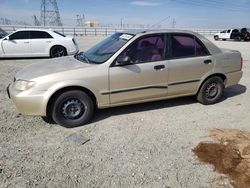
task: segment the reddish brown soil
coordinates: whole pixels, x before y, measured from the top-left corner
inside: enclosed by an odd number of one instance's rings
[[[250,133],[237,130],[225,130],[215,129],[210,131],[211,135],[215,143],[208,142],[204,142],[200,143],[197,147],[192,150],[196,154],[200,161],[214,165],[214,170],[220,173],[228,175],[230,179],[231,184],[236,188],[250,188]]]

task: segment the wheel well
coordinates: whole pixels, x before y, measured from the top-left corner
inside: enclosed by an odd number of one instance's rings
[[[216,76],[220,77],[223,81],[225,85],[226,77],[225,75],[221,73],[218,73],[216,74],[211,75],[204,80],[203,81],[200,86],[198,92],[197,90],[197,95],[198,93],[200,90],[200,89],[204,83],[205,82],[209,79]]]
[[[97,107],[97,101],[95,95],[88,89],[83,87],[77,86],[69,86],[71,87],[66,87],[59,90],[54,93],[50,98],[47,104],[46,111],[46,116],[50,118],[51,118],[51,112],[52,108],[51,108],[56,98],[61,94],[67,91],[74,90],[79,90],[84,92],[92,99],[96,109]]]
[[[66,55],[68,55],[67,50],[63,45],[55,45],[51,47],[50,50],[50,57],[51,55],[51,50],[55,47],[63,47],[66,53]]]

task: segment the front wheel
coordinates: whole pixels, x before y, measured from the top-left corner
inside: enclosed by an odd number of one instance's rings
[[[68,128],[76,127],[81,126],[89,122],[91,119],[94,113],[94,104],[92,99],[85,92],[78,90],[71,90],[73,91],[68,91],[63,93],[56,98],[53,104],[52,109],[52,117],[54,121],[58,124]]]
[[[214,37],[215,40],[219,40],[219,38],[217,35],[215,36]]]
[[[219,101],[223,93],[225,87],[224,84],[223,80],[220,77],[216,76],[214,77],[212,77],[206,80],[201,87],[197,95],[197,100],[201,103],[205,105],[208,105],[216,103]]]

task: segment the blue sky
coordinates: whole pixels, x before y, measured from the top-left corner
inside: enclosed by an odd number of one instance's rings
[[[62,19],[63,25],[76,25],[76,14],[84,14],[87,20],[95,20],[100,23],[110,23],[119,24],[122,18],[124,24],[130,23],[131,24],[139,23],[144,24],[153,24],[158,22],[169,16],[171,17],[162,23],[165,27],[172,27],[171,20],[176,19],[176,27],[183,28],[214,28],[237,27],[250,27],[250,0],[171,0],[94,0],[58,0],[58,5]],[[0,0],[0,17],[5,17],[14,20],[32,22],[31,16],[35,15],[40,19],[40,0]]]

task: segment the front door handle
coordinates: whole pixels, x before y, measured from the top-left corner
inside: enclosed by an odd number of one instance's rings
[[[208,59],[209,60],[204,60],[204,64],[211,64],[212,62],[212,60]]]
[[[155,68],[153,69],[157,70],[161,70],[165,68],[165,65],[157,65],[153,67]]]
[[[29,44],[29,42],[24,42],[25,44]]]

